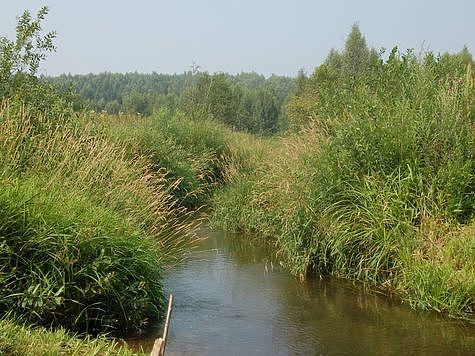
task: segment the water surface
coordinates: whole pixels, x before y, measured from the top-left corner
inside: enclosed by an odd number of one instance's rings
[[[385,297],[370,293],[352,284],[334,280],[315,280],[300,282],[281,268],[268,249],[257,240],[235,234],[211,231],[203,225],[198,232],[204,239],[185,262],[166,272],[164,281],[167,292],[174,293],[175,301],[166,354],[171,355],[462,355],[475,355],[475,326],[445,319],[431,313],[416,312]],[[142,339],[141,344],[145,350],[151,350],[153,337]]]

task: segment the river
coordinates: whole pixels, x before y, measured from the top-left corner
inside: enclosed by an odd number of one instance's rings
[[[366,291],[361,287],[348,282],[315,279],[302,282],[288,274],[273,257],[268,248],[257,240],[249,237],[212,231],[204,225],[197,230],[203,241],[191,252],[185,262],[167,271],[164,277],[166,292],[174,294],[175,302],[165,355],[211,355],[391,355],[475,355],[475,326],[444,318],[432,313],[415,311],[397,301]],[[152,349],[154,334],[131,343],[148,350]]]

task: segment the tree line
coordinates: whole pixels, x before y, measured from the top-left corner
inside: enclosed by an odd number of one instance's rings
[[[264,135],[274,134],[285,127],[285,105],[294,85],[294,78],[273,75],[267,78],[254,72],[232,75],[225,73],[212,74],[194,69],[180,74],[162,74],[156,73],[144,74],[135,72],[129,73],[114,73],[106,72],[98,74],[75,75],[65,74],[55,77],[48,77],[42,79],[59,88],[62,92],[71,94],[75,110],[85,109],[116,114],[121,113],[137,113],[148,116],[159,110],[180,111],[192,119],[212,118],[234,129]]]

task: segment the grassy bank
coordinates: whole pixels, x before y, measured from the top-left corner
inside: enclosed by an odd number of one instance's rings
[[[43,35],[41,23],[49,10],[41,8],[35,18],[26,10],[18,19],[17,34],[14,40],[0,37],[0,315],[15,321],[4,320],[0,323],[6,336],[1,340],[0,351],[20,354],[33,349],[38,353],[110,353],[115,346],[87,338],[83,343],[60,331],[51,333],[36,326],[45,326],[52,330],[65,330],[83,335],[140,333],[161,317],[164,305],[161,281],[162,270],[180,258],[193,239],[190,233],[195,224],[188,219],[194,211],[208,202],[211,192],[222,180],[226,142],[232,132],[211,120],[189,121],[177,109],[172,116],[164,109],[151,118],[129,115],[111,116],[85,112],[73,113],[72,96],[61,95],[51,86],[35,76],[41,60],[54,49],[54,31]],[[19,323],[35,329],[14,326]]]
[[[186,219],[194,210],[207,203],[212,191],[223,182],[223,172],[230,156],[241,157],[242,153],[239,148],[246,134],[233,135],[231,131],[212,121],[190,121],[180,115],[170,116],[165,113],[152,117],[93,115],[83,113],[54,118],[48,110],[42,111],[16,99],[3,101],[0,111],[0,270],[0,311],[13,317],[14,323],[7,320],[1,322],[5,332],[0,351],[19,354],[43,344],[36,352],[97,353],[128,353],[127,349],[115,350],[114,343],[86,338],[84,342],[67,335],[65,331],[49,332],[45,329],[29,328],[16,325],[44,326],[94,335],[106,332],[115,335],[141,332],[158,319],[164,309],[160,279],[162,270],[181,257],[194,238],[188,235],[194,224]]]
[[[71,119],[65,121],[47,116],[29,115],[28,107],[5,103],[0,110],[0,243],[1,280],[0,307],[2,314],[9,312],[28,323],[64,327],[70,330],[89,333],[110,332],[122,333],[142,330],[161,315],[164,301],[160,281],[161,270],[172,260],[178,258],[189,241],[187,234],[189,224],[180,219],[184,209],[179,208],[170,192],[175,183],[160,172],[155,171],[147,158],[139,155],[130,157],[126,149],[104,138],[88,135],[78,123]]]
[[[101,337],[95,339],[88,337],[81,339],[71,335],[63,330],[49,331],[43,328],[34,328],[22,326],[6,320],[0,321],[0,354],[5,355],[19,356],[28,355],[79,355],[138,355],[124,346],[119,346],[117,342],[111,341]]]
[[[228,142],[232,134],[231,130],[211,119],[189,120],[181,112],[172,113],[164,109],[149,117],[141,117],[134,115],[94,115],[90,117],[85,116],[83,122],[89,132],[95,136],[102,136],[125,148],[128,156],[132,157],[139,155],[146,157],[150,160],[153,170],[162,172],[168,180],[176,182],[171,192],[181,206],[192,209],[208,204],[211,193],[223,180],[225,157],[229,154]]]
[[[311,77],[301,81],[299,90],[289,104],[289,126],[295,132],[264,147],[258,143],[252,169],[240,169],[241,164],[231,165],[228,177],[229,184],[216,196],[213,224],[229,230],[244,230],[257,233],[274,242],[282,260],[294,274],[304,277],[311,273],[335,276],[366,281],[391,293],[395,292],[415,307],[434,309],[455,316],[473,318],[475,307],[475,238],[473,221],[475,209],[475,148],[473,71],[466,53],[436,57],[430,53],[420,58],[409,52],[401,55],[395,49],[386,60],[363,46],[358,57],[365,60],[344,62],[353,54],[348,43],[343,53],[333,52]]]

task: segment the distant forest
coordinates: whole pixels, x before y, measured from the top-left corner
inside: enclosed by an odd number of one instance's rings
[[[64,93],[70,93],[75,110],[85,109],[116,114],[122,113],[137,113],[147,117],[160,110],[179,111],[191,118],[212,118],[229,126],[233,129],[263,135],[275,134],[286,127],[284,107],[290,94],[293,90],[295,80],[288,77],[274,75],[268,78],[254,72],[232,75],[224,73],[211,74],[194,70],[179,74],[171,74],[112,73],[108,72],[97,74],[76,75],[66,74],[56,77],[42,78],[57,87]]]

